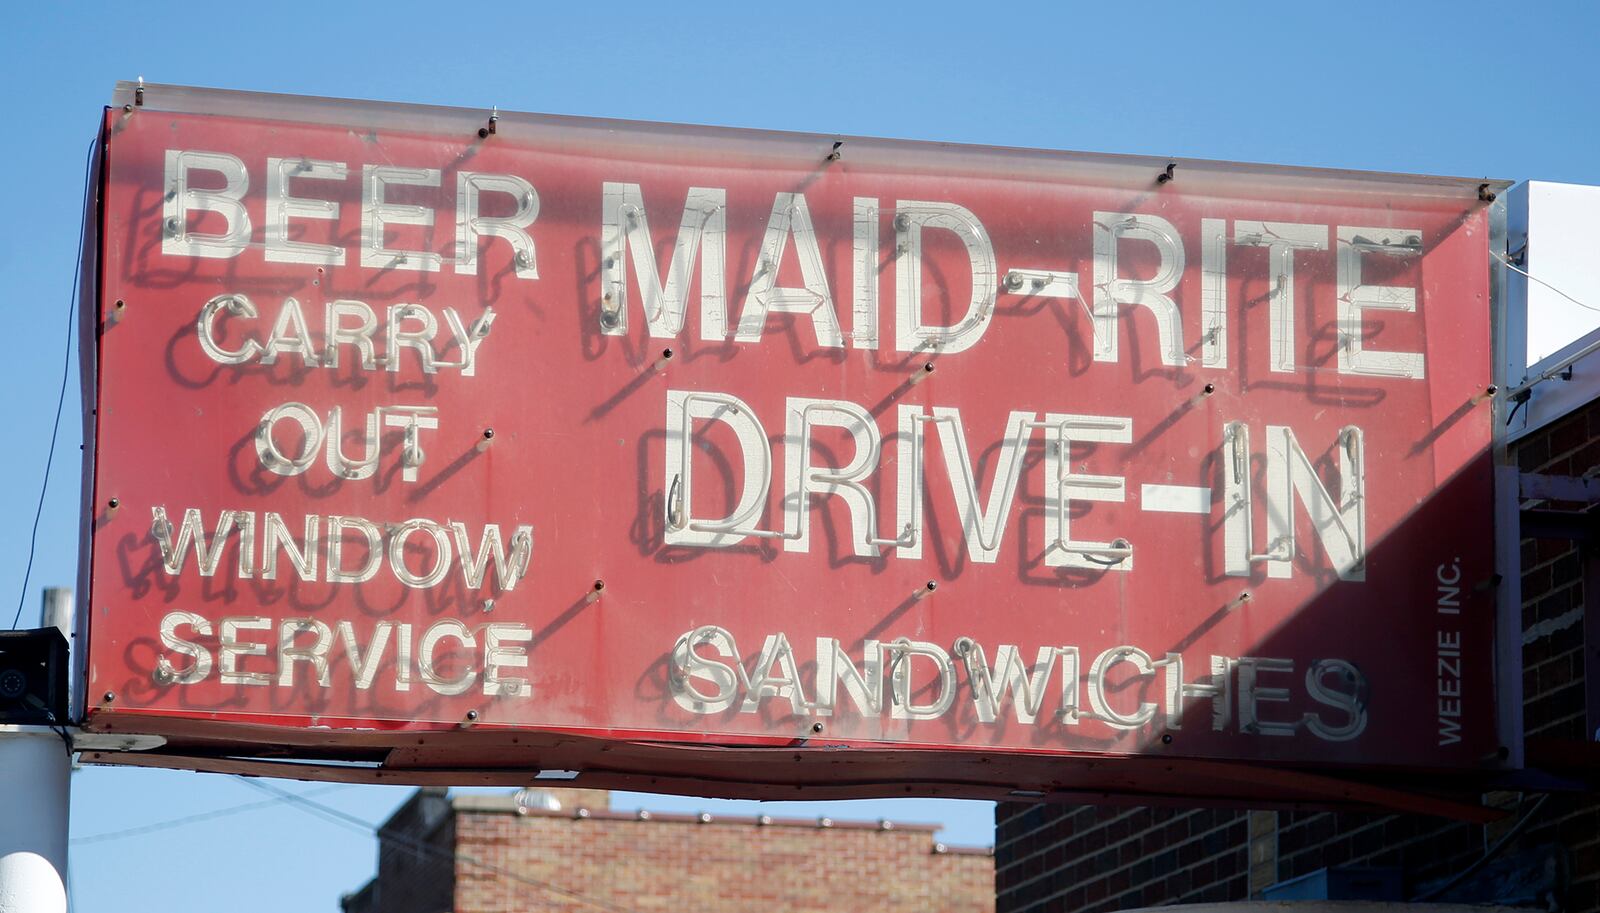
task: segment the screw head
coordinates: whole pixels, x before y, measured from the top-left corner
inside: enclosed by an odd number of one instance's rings
[[[814,722],[811,727],[811,731],[818,734],[822,733],[825,729],[823,722]]]
[[[120,506],[120,502],[118,498],[113,497],[108,500],[107,504],[110,509],[115,510]]]
[[[106,691],[103,696],[103,702],[108,703],[114,702],[116,696],[114,691]]]
[[[593,585],[593,590],[597,592],[604,590],[605,586],[604,580],[596,579]]]
[[[495,432],[493,428],[486,428],[483,432],[483,439],[488,440],[493,439],[495,435]]]
[[[465,716],[468,721],[476,721],[479,715],[477,710],[468,710]]]

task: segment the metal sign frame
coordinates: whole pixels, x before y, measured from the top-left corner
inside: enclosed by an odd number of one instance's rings
[[[288,709],[281,713],[234,714],[221,703],[191,711],[129,704],[129,698],[99,685],[107,680],[103,668],[97,679],[86,664],[76,693],[85,696],[83,724],[101,742],[85,758],[97,762],[281,772],[378,782],[425,782],[431,776],[467,777],[496,782],[524,782],[539,770],[573,770],[579,772],[579,780],[597,784],[647,784],[658,789],[761,796],[790,795],[797,786],[809,791],[830,790],[841,795],[883,795],[884,794],[980,795],[991,797],[1035,795],[1080,800],[1087,796],[1134,796],[1139,801],[1206,793],[1214,796],[1239,796],[1243,802],[1253,789],[1255,798],[1249,801],[1294,805],[1298,803],[1396,804],[1398,792],[1418,787],[1472,789],[1484,782],[1486,776],[1520,767],[1520,655],[1516,648],[1516,537],[1502,534],[1507,521],[1504,490],[1496,497],[1495,526],[1500,530],[1493,559],[1499,581],[1488,601],[1495,603],[1497,667],[1492,701],[1497,705],[1494,724],[1496,746],[1475,763],[1418,764],[1419,755],[1400,763],[1358,763],[1350,766],[1359,755],[1334,753],[1332,766],[1305,753],[1290,752],[1279,766],[1284,774],[1271,782],[1250,781],[1254,785],[1237,789],[1218,786],[1217,781],[1230,780],[1229,770],[1240,760],[1258,765],[1273,758],[1273,751],[1230,759],[1227,749],[1204,748],[1198,755],[1163,748],[1172,738],[1118,743],[1106,750],[1052,747],[1041,751],[999,742],[964,745],[952,735],[931,738],[889,734],[890,729],[858,729],[823,736],[823,720],[801,719],[802,729],[788,722],[763,730],[713,728],[697,732],[681,723],[657,727],[601,723],[606,717],[593,717],[596,722],[580,725],[528,725],[515,719],[480,718],[477,708],[460,717],[371,720],[337,714],[308,717],[303,711]],[[672,160],[700,146],[724,147],[761,162],[762,156],[775,157],[797,173],[799,166],[790,160],[798,148],[818,148],[814,171],[820,174],[842,158],[867,171],[890,169],[909,177],[908,180],[934,180],[942,175],[961,175],[961,180],[983,181],[1000,167],[1009,181],[1058,179],[1062,168],[1071,168],[1074,180],[1087,186],[1140,187],[1126,209],[1139,214],[1146,202],[1175,181],[1199,200],[1254,200],[1267,210],[1287,210],[1275,203],[1314,188],[1321,200],[1370,201],[1379,195],[1401,205],[1420,205],[1415,200],[1460,198],[1463,218],[1485,227],[1486,242],[1492,251],[1504,248],[1505,203],[1495,197],[1507,186],[1502,182],[1183,161],[1178,163],[1149,157],[1103,156],[644,124],[212,91],[192,88],[119,84],[114,106],[106,117],[106,141],[114,146],[118,134],[136,119],[168,115],[201,115],[214,118],[220,113],[237,122],[323,125],[367,131],[371,138],[392,131],[409,135],[466,137],[464,157],[475,155],[486,143],[526,141],[532,135],[568,153],[582,150],[590,142],[603,144],[607,156],[641,162]],[[777,549],[806,533],[792,529],[788,510],[771,508],[742,513],[738,506],[726,512],[726,520],[704,520],[699,503],[683,503],[690,488],[689,469],[695,465],[696,453],[686,433],[681,455],[674,457],[670,445],[665,449],[666,475],[661,480],[667,539],[676,534],[689,545],[717,546],[725,539],[763,539]],[[105,592],[93,593],[94,580],[88,559],[100,545],[94,544],[97,531],[116,521],[117,499],[96,485],[94,469],[105,456],[100,452],[99,423],[95,411],[99,407],[101,386],[113,379],[101,373],[99,345],[85,346],[86,479],[85,504],[85,575],[80,589],[90,595],[81,605],[80,631],[85,632],[90,649],[80,651],[80,662],[94,655],[94,628],[107,629]],[[1502,409],[1493,389],[1505,389],[1504,327],[1501,322],[1504,267],[1491,258],[1485,304],[1491,338],[1485,347],[1486,364],[1482,366],[1493,375],[1493,385],[1468,400],[1425,436],[1428,443],[1453,433],[1451,429],[1486,420],[1492,430],[1485,432],[1495,467],[1506,463],[1501,421],[1492,417]],[[84,340],[101,340],[125,317],[122,303],[104,285],[99,257],[105,244],[126,244],[124,238],[99,237],[85,252],[85,274],[98,282],[85,282]],[[702,623],[665,655],[669,665],[678,663],[678,679],[699,676],[703,685],[720,675],[707,660],[720,649],[716,626]],[[1061,549],[1106,566],[1129,561],[1134,548],[1125,539],[1082,543],[1069,539],[1066,495],[1055,496],[1054,535]],[[1081,295],[1076,275],[1014,266],[993,274],[1002,291],[1030,291],[1042,297]],[[1060,437],[1060,454],[1075,440],[1122,441],[1123,427],[1085,430],[1072,425],[1083,418],[1033,414],[1017,426],[1019,433],[1029,435],[1040,429],[1045,448],[1052,432]],[[690,424],[697,418],[713,424],[727,421],[727,409],[737,413],[741,405],[695,391],[693,387],[667,393],[668,419],[675,414]],[[937,440],[948,451],[952,439],[959,439],[961,419],[935,407],[931,416],[919,410],[908,426],[914,442]],[[957,358],[954,347],[941,351],[965,324],[946,319],[943,337],[932,331],[927,338],[937,340],[922,371],[908,374],[891,398],[904,395],[932,375],[940,358]],[[152,524],[152,543],[163,538],[162,519],[167,519],[164,558],[185,550],[178,528],[186,535],[203,528],[179,519],[179,508],[157,514]],[[273,442],[271,426],[274,421],[301,421],[309,436],[312,425],[296,412],[265,415],[266,444],[257,436],[257,451],[261,454],[261,465],[271,472],[282,468],[284,445]],[[880,551],[919,549],[917,540],[922,531],[914,519],[921,515],[913,508],[912,521],[883,533],[881,523],[875,539],[869,534],[868,545]],[[669,347],[658,355],[649,352],[652,340],[633,328],[644,349],[633,354],[641,378],[680,370]],[[824,405],[821,400],[798,408],[798,438],[810,441],[813,423],[847,427],[841,422],[839,405]],[[1046,457],[1045,464],[1056,467],[1056,481],[1062,490],[1076,490],[1087,501],[1104,500],[1085,492],[1088,487],[1109,485],[1093,472],[1069,477],[1067,460]],[[772,219],[788,225],[797,245],[804,245],[804,232],[811,230],[808,215],[804,214],[805,190],[813,179],[800,183],[799,201],[782,212],[775,203]],[[966,537],[966,548],[979,559],[993,552],[1005,531],[1004,512],[998,526],[983,528],[984,520],[974,517],[975,534]],[[490,330],[488,320],[470,324],[458,318],[462,335],[462,364],[471,370],[471,352]],[[1079,703],[1082,719],[1097,722],[1121,722],[1127,711],[1110,711],[1109,697]],[[404,428],[402,463],[421,453],[423,437],[417,429],[429,427],[414,416],[395,423]],[[946,658],[967,659],[961,648],[963,641],[979,658],[978,667],[966,660],[975,695],[978,694],[974,668],[991,669],[982,647],[970,638],[958,638]],[[1191,497],[1189,487],[1146,484],[1143,497],[1153,505]],[[921,618],[938,581],[912,589],[908,600],[896,613]],[[772,672],[782,661],[770,636],[763,652],[765,662],[750,656],[725,670],[737,667],[737,676],[749,677],[746,667],[754,659],[757,668]],[[1211,403],[1215,384],[1185,392],[1173,416]],[[944,211],[925,215],[901,208],[924,224],[954,230],[956,236],[969,239],[961,225]],[[1295,248],[1316,249],[1316,243],[1262,238],[1258,246],[1269,247],[1279,256],[1287,249],[1291,283]],[[509,239],[516,233],[506,226],[525,214],[525,207],[509,218],[504,213],[486,216],[484,224],[496,223],[481,234]],[[105,210],[114,164],[106,161],[97,169],[102,190],[95,225],[104,228],[108,214]],[[1160,246],[1161,219],[1127,228],[1128,235]],[[570,614],[611,597],[611,590],[602,593],[602,581],[596,577],[594,592],[579,597]],[[531,241],[506,268],[508,274],[534,269]],[[1153,680],[1156,673],[1143,668],[1128,649],[1100,662],[1114,665],[1122,661]],[[612,327],[606,327],[606,304],[600,305],[601,328],[608,336],[618,321],[626,337],[628,311],[613,312]],[[770,283],[794,283],[798,276],[805,285],[813,281],[787,266],[780,275],[776,265]],[[884,674],[891,690],[909,655],[897,654]],[[204,223],[205,231],[182,225],[167,232],[204,238],[217,228],[216,222]],[[156,667],[157,685],[170,685],[176,666],[166,659]],[[1307,683],[1313,694],[1322,694],[1328,706],[1343,706],[1325,683]],[[411,219],[405,204],[394,204],[387,212],[393,224],[404,225]],[[1341,433],[1340,444],[1348,453],[1338,459],[1359,459],[1358,437],[1353,444]],[[1113,285],[1119,282],[1115,265],[1119,229],[1110,229]],[[903,249],[910,231],[896,216],[891,226]],[[1263,563],[1287,562],[1275,543],[1261,556]],[[479,454],[500,443],[489,429],[474,449]],[[1222,606],[1223,615],[1250,601],[1249,590]],[[1152,755],[1165,764],[1166,775],[1152,778],[1155,768],[1138,755]],[[515,647],[499,654],[509,667],[522,665],[514,657],[522,656]],[[631,219],[621,219],[615,227],[618,240],[634,229]],[[706,689],[693,690],[681,706],[704,702]],[[322,166],[307,160],[298,175],[325,177],[313,170]],[[974,258],[973,301],[978,301],[980,271]],[[1086,303],[1083,319],[1088,324],[1097,318],[1096,306]],[[136,746],[154,748],[143,755],[110,750]],[[617,211],[626,217],[629,190],[616,190],[623,202]],[[308,242],[280,238],[280,252]],[[426,576],[414,566],[409,572],[401,559],[399,576]],[[1350,775],[1370,782],[1364,792],[1350,785]],[[1235,474],[1247,497],[1252,483],[1236,469]],[[297,216],[304,219],[324,218],[310,209],[297,209]],[[299,207],[306,202],[283,191],[281,199]],[[750,765],[783,761],[779,768],[762,767],[759,776]],[[656,322],[649,309],[633,313],[641,321]],[[1328,528],[1342,530],[1348,538],[1347,520],[1340,518]],[[787,241],[779,240],[776,261],[782,264]],[[622,274],[619,297],[626,297],[630,280]],[[707,209],[706,224],[721,218],[716,208]],[[774,695],[783,695],[783,678],[773,679]],[[510,540],[511,563],[518,561],[516,539]],[[1217,483],[1226,486],[1231,475],[1220,469]],[[1357,235],[1355,243],[1387,245],[1387,240],[1374,242]],[[1179,694],[1205,697],[1204,686]],[[988,469],[967,470],[976,483]],[[1450,411],[1435,403],[1435,421]],[[846,482],[837,467],[831,485]],[[914,652],[913,641],[903,635],[904,650]],[[307,719],[333,728],[305,728]],[[486,552],[479,552],[480,568],[489,567]],[[956,429],[956,438],[947,437],[943,422]],[[224,301],[220,308],[232,308],[233,315],[246,312]],[[770,453],[766,474],[770,478],[775,471]],[[381,223],[376,249],[385,245]],[[1115,329],[1111,336],[1112,360],[1115,360]],[[1006,663],[1004,652],[995,655],[995,663]],[[614,258],[625,258],[626,241]],[[1514,485],[1510,520],[1515,521]],[[1265,227],[1290,224],[1284,222],[1262,222]],[[200,550],[191,555],[197,562],[205,557]],[[684,231],[690,230],[686,205]],[[1194,281],[1180,269],[1180,280]],[[1341,514],[1351,502],[1345,494]],[[905,771],[902,775],[891,775],[891,768]],[[816,324],[820,341],[824,324]],[[915,694],[908,679],[906,694]],[[202,188],[199,193],[216,193],[214,189]],[[225,356],[242,349],[221,350]],[[1291,433],[1285,446],[1295,446]],[[681,493],[674,495],[674,486],[681,484]],[[1361,572],[1360,556],[1353,567]],[[482,186],[499,189],[492,181]],[[410,315],[401,310],[398,321]],[[277,765],[294,762],[292,769]],[[980,319],[989,320],[989,314],[980,313]],[[175,567],[183,568],[181,555]],[[128,255],[114,251],[114,258]],[[992,772],[987,781],[982,771]]]

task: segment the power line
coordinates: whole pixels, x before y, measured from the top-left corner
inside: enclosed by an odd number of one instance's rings
[[[26,600],[31,571],[36,552],[37,534],[49,484],[50,476],[70,369],[75,311],[79,295],[81,268],[86,230],[90,170],[93,160],[93,148],[92,144],[85,165],[85,192],[83,209],[80,215],[80,229],[77,249],[78,254],[67,318],[67,328],[62,375],[46,464],[33,523],[27,562],[17,609],[10,627],[14,630],[18,626]]]
[[[506,879],[563,896],[572,900],[614,913],[636,913],[628,908],[618,906],[563,887],[518,873],[504,867],[484,862],[463,854],[448,852],[428,843],[376,827],[360,818],[337,809],[311,800],[261,780],[240,778],[245,785],[281,798],[317,817],[345,827],[353,826],[364,833],[397,843],[420,854],[430,855],[443,861],[458,861]]]
[[[1535,276],[1511,262],[1508,258],[1491,249],[1489,254],[1515,272],[1536,283],[1541,285],[1579,307],[1594,312],[1600,312],[1600,308],[1583,302],[1548,282]]]
[[[119,830],[71,838],[70,843],[74,845],[82,845],[110,841],[152,833],[172,828],[284,804],[285,800],[280,797],[267,800],[242,804],[155,822]],[[305,795],[314,795],[349,788],[349,784],[338,784],[308,791]]]
[[[1458,886],[1480,870],[1517,837],[1533,820],[1552,794],[1544,793],[1521,816],[1518,821],[1475,861],[1446,880],[1410,898],[1408,902],[1413,903],[1430,901],[1444,894]],[[1523,800],[1519,800],[1520,807]]]

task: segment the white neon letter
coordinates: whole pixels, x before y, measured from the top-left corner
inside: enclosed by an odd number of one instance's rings
[[[699,251],[701,271],[701,340],[722,341],[728,336],[726,301],[726,233],[725,192],[722,188],[689,188],[665,283],[661,282],[640,187],[636,184],[604,182],[604,205],[601,235],[602,331],[610,336],[628,334],[628,259],[630,246],[644,313],[651,337],[674,337],[682,331],[695,254]]]
[[[953,202],[897,201],[895,221],[897,247],[896,344],[900,351],[928,350],[948,354],[964,351],[977,343],[990,323],[997,294],[997,270],[993,246],[984,227],[972,212]],[[964,318],[952,327],[923,323],[922,232],[924,228],[940,228],[954,232],[967,250],[971,268],[971,296]]]
[[[230,154],[193,151],[167,150],[165,156],[162,244],[162,254],[214,258],[233,258],[244,252],[252,233],[251,221],[242,200],[249,187],[248,173],[242,160]],[[196,210],[212,212],[222,216],[227,227],[221,234],[202,234],[190,232],[188,228],[189,213]],[[212,171],[223,176],[223,186],[219,189],[200,189],[190,186],[190,171]]]
[[[1118,360],[1118,330],[1120,305],[1144,306],[1155,316],[1162,363],[1166,365],[1185,364],[1181,312],[1169,294],[1178,286],[1185,267],[1185,252],[1176,228],[1167,220],[1150,215],[1096,211],[1094,215],[1094,360],[1114,362]],[[1124,238],[1147,241],[1155,245],[1160,258],[1156,273],[1146,280],[1122,279],[1119,274],[1119,243]]]

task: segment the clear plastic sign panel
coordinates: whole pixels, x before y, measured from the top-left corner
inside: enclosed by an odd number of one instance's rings
[[[798,744],[1223,758],[1422,767],[1474,766],[1495,749],[1490,209],[1470,182],[608,122],[219,95],[107,111],[97,355],[88,711],[267,724],[377,730],[509,727],[737,745]]]

